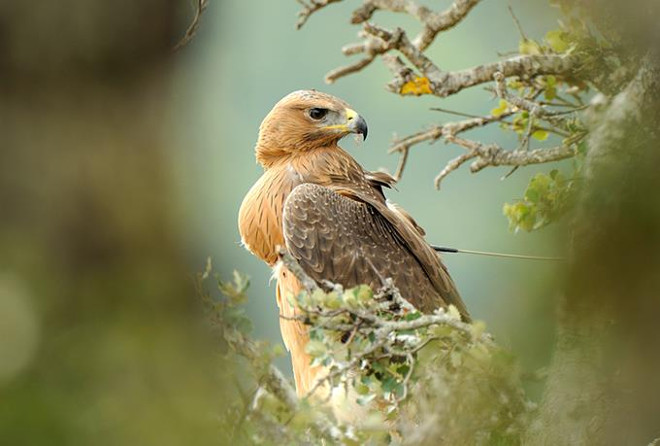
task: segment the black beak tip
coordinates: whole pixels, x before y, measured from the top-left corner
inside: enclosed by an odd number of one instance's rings
[[[363,138],[363,140],[367,140],[368,131],[368,127],[366,121],[361,117],[359,117],[357,124],[356,122],[356,127],[357,133],[362,134]]]

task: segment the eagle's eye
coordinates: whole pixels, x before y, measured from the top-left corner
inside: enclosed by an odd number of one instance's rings
[[[328,113],[328,109],[320,108],[313,108],[309,110],[309,115],[311,119],[316,120],[320,120],[324,118],[327,114]]]

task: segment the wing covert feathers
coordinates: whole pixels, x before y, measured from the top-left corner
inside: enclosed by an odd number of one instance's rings
[[[465,319],[470,320],[467,311],[451,279],[436,255],[413,225],[400,217],[384,203],[361,195],[359,192],[351,193],[344,184],[335,191],[331,188],[308,183],[296,186],[285,201],[283,216],[284,239],[288,250],[298,261],[305,272],[316,281],[327,280],[339,283],[346,287],[366,284],[377,290],[382,284],[383,277],[391,277],[403,296],[423,312],[430,312],[437,308],[451,304],[456,306]]]

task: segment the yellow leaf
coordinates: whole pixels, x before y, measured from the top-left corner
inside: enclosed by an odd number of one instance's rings
[[[431,85],[429,79],[425,77],[417,77],[412,80],[407,82],[402,86],[400,90],[400,94],[405,95],[414,95],[418,96],[426,94],[432,94]]]
[[[499,117],[508,111],[508,104],[506,100],[501,99],[498,107],[491,110],[491,115],[495,117]]]

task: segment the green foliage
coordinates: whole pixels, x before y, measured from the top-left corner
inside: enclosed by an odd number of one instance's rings
[[[559,170],[554,169],[548,174],[540,173],[531,178],[522,198],[503,205],[503,213],[508,218],[510,230],[532,231],[543,227],[559,219],[571,206],[577,182],[581,175],[581,164],[586,148],[585,138],[588,130],[582,121],[581,114],[585,106],[585,96],[589,91],[589,85],[580,74],[584,74],[595,67],[588,68],[586,63],[570,75],[544,75],[528,79],[512,78],[507,80],[507,88],[525,103],[534,105],[522,110],[502,98],[491,114],[498,117],[511,116],[510,120],[501,119],[501,126],[504,130],[516,132],[521,145],[517,150],[529,150],[530,140],[546,141],[553,137],[560,137],[562,146],[572,147],[576,154],[572,176],[568,180]],[[595,50],[601,51],[607,47],[598,37],[594,36],[584,20],[580,10],[571,6],[574,2],[554,1],[555,5],[561,7],[567,16],[558,29],[548,31],[542,41],[536,42],[525,37],[519,42],[519,54],[532,55],[553,54],[577,57],[582,61],[588,61]],[[543,106],[542,113],[537,112]],[[596,57],[599,61],[602,55]]]
[[[575,179],[568,180],[557,169],[553,169],[549,174],[539,173],[532,177],[525,191],[524,198],[511,203],[504,204],[503,213],[509,220],[510,230],[517,231],[524,230],[529,232],[543,227],[560,218],[570,206],[575,188]]]
[[[345,290],[338,286],[328,291],[317,290],[288,297],[300,310],[300,319],[310,326],[310,339],[306,350],[313,358],[313,364],[323,366],[322,381],[309,396],[291,403],[276,388],[291,386],[285,381],[273,386],[273,361],[278,349],[249,338],[249,324],[243,311],[249,280],[236,272],[232,283],[217,279],[219,295],[207,292],[204,287],[212,275],[210,261],[205,272],[198,277],[199,289],[208,310],[209,318],[223,345],[221,352],[236,382],[234,395],[220,416],[220,422],[227,441],[236,444],[342,444],[351,445],[374,444],[501,444],[518,445],[529,420],[531,406],[522,393],[518,369],[511,355],[497,346],[486,332],[482,322],[463,323],[455,307],[429,315],[420,313],[406,302],[390,284],[375,293],[366,285]]]

